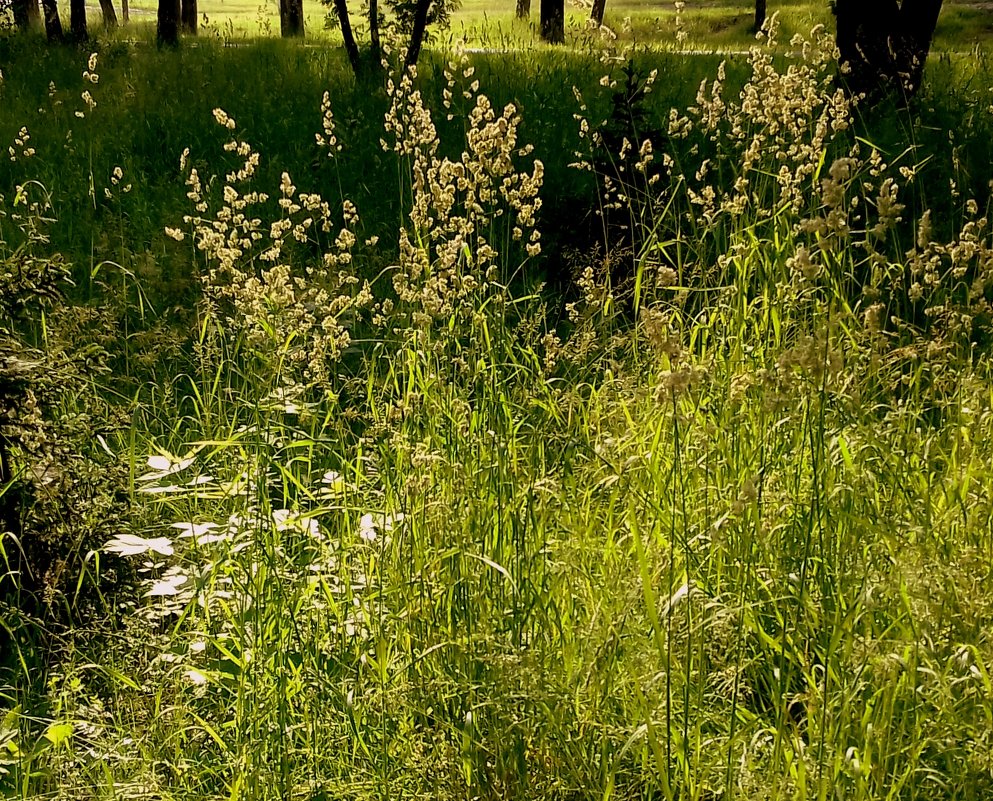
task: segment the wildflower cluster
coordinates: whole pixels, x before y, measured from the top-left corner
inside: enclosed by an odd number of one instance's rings
[[[408,163],[410,179],[409,227],[400,228],[400,261],[392,283],[399,299],[411,306],[413,323],[418,326],[481,306],[466,299],[483,296],[499,277],[498,257],[520,243],[529,257],[540,252],[540,235],[536,227],[536,215],[542,204],[538,196],[543,176],[543,164],[535,159],[531,173],[517,171],[513,157],[530,155],[530,146],[517,147],[517,131],[522,118],[510,103],[498,114],[486,96],[478,94],[478,81],[474,81],[460,93],[473,104],[467,116],[466,150],[457,161],[437,156],[439,141],[431,115],[415,85],[416,72],[412,69],[387,84],[392,103],[384,124],[392,141],[382,143]],[[465,79],[472,77],[472,66],[450,64],[443,103],[451,110],[457,72]]]
[[[289,376],[297,376],[307,384],[327,386],[330,380],[330,368],[350,341],[349,319],[372,302],[370,287],[353,273],[352,261],[360,219],[352,202],[344,200],[337,216],[320,194],[299,192],[288,173],[283,172],[275,201],[278,218],[268,222],[270,196],[249,187],[258,168],[261,156],[246,142],[233,137],[223,148],[240,160],[225,176],[218,209],[209,217],[208,191],[197,168],[190,166],[187,177],[188,197],[197,213],[185,216],[183,220],[209,267],[202,279],[209,298],[218,305],[232,331],[243,335],[250,348],[258,354],[278,354]],[[236,121],[221,109],[214,109],[215,121],[226,131],[236,131]],[[167,234],[181,242],[187,234],[182,229],[168,228]],[[188,168],[189,150],[181,158],[181,169]],[[325,115],[325,134],[333,133]]]

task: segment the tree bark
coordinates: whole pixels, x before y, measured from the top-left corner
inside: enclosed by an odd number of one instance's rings
[[[335,11],[338,18],[343,38],[343,42],[345,50],[354,74],[358,76],[361,69],[361,64],[359,52],[352,27],[351,28],[349,12],[347,6],[347,0],[333,0]]]
[[[57,0],[42,0],[43,5],[46,34],[47,40],[51,43],[63,43],[65,40],[65,36],[58,10]]]
[[[122,10],[122,15],[123,23],[126,24],[130,21],[129,8],[129,0],[121,0]]]
[[[416,65],[423,42],[425,34],[428,14],[432,0],[417,0],[410,40],[405,60],[405,66],[410,67]]]
[[[516,17],[519,19],[526,19],[530,17],[531,9],[531,0],[517,0],[516,7]]]
[[[369,10],[370,52],[370,60],[373,71],[379,69],[381,58],[380,19],[378,9],[378,0],[368,0]]]
[[[181,8],[180,12],[181,24],[182,31],[192,35],[196,35],[198,31],[198,7],[197,0],[181,0]]]
[[[590,19],[598,27],[602,26],[605,12],[606,0],[593,0]]]
[[[564,0],[540,0],[540,32],[542,39],[551,44],[559,44],[564,43]]]
[[[109,30],[116,28],[118,24],[118,19],[113,4],[112,0],[99,0],[103,18],[104,27]]]
[[[280,0],[280,11],[281,33],[282,37],[304,37],[304,22],[302,0]]]
[[[12,7],[15,25],[22,30],[26,30],[37,27],[41,19],[39,11],[38,0],[14,0]]]
[[[178,45],[179,37],[179,24],[181,12],[180,0],[159,0],[158,4],[157,27],[157,41],[160,46],[169,46],[174,47]]]
[[[852,94],[864,93],[872,98],[885,91],[895,89],[908,101],[920,88],[924,70],[943,0],[905,0],[898,4],[897,0],[837,0],[835,11],[837,19],[837,43],[844,82]]]
[[[84,42],[88,40],[85,0],[70,0],[70,30],[72,39],[77,42]]]
[[[755,0],[754,31],[757,33],[762,30],[765,23],[767,11],[767,0]]]

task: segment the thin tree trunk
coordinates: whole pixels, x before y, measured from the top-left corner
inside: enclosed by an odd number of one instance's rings
[[[428,14],[432,0],[417,0],[410,40],[405,60],[405,66],[410,67],[416,65],[425,35]]]
[[[179,39],[179,24],[181,13],[180,0],[159,0],[158,4],[157,27],[157,41],[160,46],[177,46]]]
[[[27,30],[36,27],[40,22],[41,18],[38,4],[38,0],[14,0],[12,7],[15,25],[22,30]]]
[[[377,70],[380,66],[381,56],[380,22],[378,8],[378,0],[368,0],[369,10],[370,50],[369,58],[373,71]]]
[[[198,7],[197,0],[181,0],[181,27],[184,32],[192,35],[196,35],[198,31]]]
[[[590,19],[598,27],[602,26],[605,12],[606,0],[593,0]]]
[[[564,0],[540,0],[540,31],[542,39],[553,44],[560,44],[564,42]]]
[[[344,47],[354,74],[358,76],[361,69],[360,57],[357,45],[350,22],[350,18],[347,6],[347,0],[333,0],[334,7],[338,18],[343,38]]]
[[[73,41],[84,42],[88,40],[85,0],[70,0],[70,30]]]
[[[99,0],[103,18],[104,27],[109,30],[116,28],[118,24],[118,19],[113,4],[112,0]]]
[[[126,24],[130,21],[129,8],[129,0],[121,0],[122,10],[122,15],[123,23]]]
[[[43,5],[46,34],[47,40],[51,43],[63,43],[65,40],[65,36],[58,10],[57,0],[42,0]]]
[[[282,37],[304,37],[304,22],[303,15],[302,0],[280,0],[280,11],[281,33]]]
[[[531,9],[531,0],[517,0],[516,7],[516,17],[519,19],[526,19],[530,17]]]
[[[755,0],[754,31],[757,33],[762,30],[766,20],[767,8],[767,0]]]

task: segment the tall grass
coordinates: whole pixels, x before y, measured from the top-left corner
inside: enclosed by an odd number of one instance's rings
[[[608,57],[605,77],[578,87],[567,159],[597,183],[603,247],[577,258],[573,290],[561,301],[520,276],[548,245],[539,223],[550,202],[544,151],[526,145],[542,84],[513,107],[486,95],[487,61],[429,64],[426,75],[390,75],[377,117],[345,127],[334,89],[300,131],[319,130],[317,149],[289,144],[272,166],[260,166],[282,120],[217,105],[163,159],[180,164],[184,208],[167,208],[158,247],[197,280],[190,340],[160,364],[125,346],[133,375],[146,377],[126,428],[104,439],[105,449],[131,468],[130,492],[144,512],[90,557],[96,571],[129,562],[141,576],[134,592],[107,596],[108,612],[122,623],[76,638],[49,670],[41,696],[14,685],[0,738],[4,787],[16,796],[81,798],[982,799],[991,792],[991,427],[988,203],[922,183],[924,153],[874,147],[831,80],[831,43],[817,32],[783,62],[756,48],[737,87],[722,68],[672,115],[642,116],[639,104],[660,91],[657,75]],[[373,187],[393,216],[373,223],[351,188],[372,178],[346,159],[356,130],[380,148],[366,157],[389,182]],[[93,287],[91,298],[139,318],[148,287],[122,270],[120,287]],[[122,209],[150,190],[125,166],[111,193]],[[942,221],[914,212],[923,190],[948,194]],[[35,157],[17,153],[14,169],[45,169],[41,135]],[[87,125],[110,102],[103,77]],[[614,104],[628,80],[638,93]],[[605,124],[612,103],[624,117]]]

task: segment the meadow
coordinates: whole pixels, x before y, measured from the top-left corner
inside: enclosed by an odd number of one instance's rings
[[[533,47],[523,26],[465,9],[468,48],[446,33],[425,52],[416,72],[353,77],[339,49],[254,37],[249,9],[177,50],[157,50],[139,25],[75,49],[2,34],[0,41],[0,482],[0,793],[18,799],[371,799],[686,800],[987,799],[993,792],[993,239],[993,76],[977,15],[964,3],[945,9],[921,93],[910,102],[858,103],[838,87],[830,16],[810,3],[783,7],[783,29],[759,41],[712,23],[731,8],[716,2],[671,19],[670,42],[641,7],[617,38],[573,26],[569,48]]]

